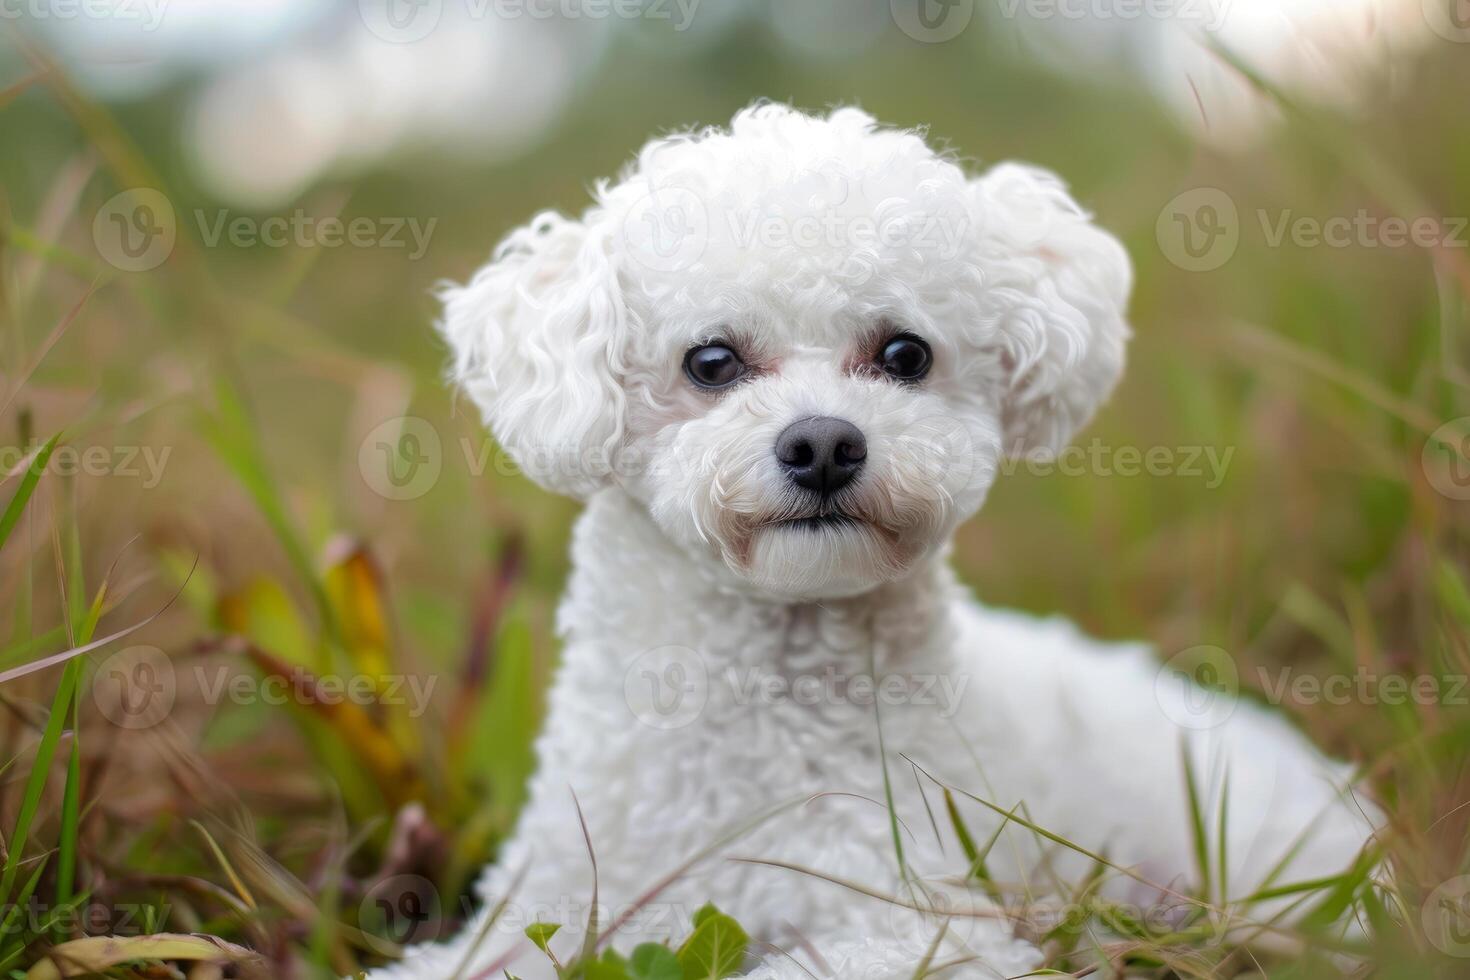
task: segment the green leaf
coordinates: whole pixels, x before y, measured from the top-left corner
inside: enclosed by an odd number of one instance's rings
[[[711,905],[705,905],[695,916],[696,928],[677,953],[684,980],[717,980],[734,975],[740,968],[744,959],[749,937],[734,919],[718,911]]]
[[[496,642],[493,674],[471,717],[468,739],[457,749],[462,753],[460,764],[488,784],[490,798],[513,812],[523,802],[530,775],[535,768],[534,735],[539,729],[543,679],[538,676],[534,638],[530,625],[521,612],[508,617]]]
[[[548,945],[550,940],[561,928],[560,924],[550,923],[534,923],[526,928],[525,935],[539,948],[550,956]]]
[[[609,948],[603,952],[600,958],[594,960],[580,961],[568,971],[568,976],[577,980],[634,980],[630,974],[628,962],[622,955]]]
[[[1462,624],[1470,626],[1470,590],[1453,564],[1442,559],[1438,567],[1435,581],[1436,591],[1443,606],[1452,613]]]
[[[628,964],[628,974],[632,980],[680,980],[683,976],[683,968],[679,960],[669,948],[663,945],[649,942],[641,944],[634,949]]]

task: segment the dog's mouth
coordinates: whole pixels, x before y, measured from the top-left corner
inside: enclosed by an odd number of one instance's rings
[[[904,528],[883,522],[881,510],[873,511],[861,500],[843,501],[801,501],[782,512],[770,513],[762,520],[749,522],[726,539],[725,561],[736,571],[747,573],[761,586],[783,595],[837,596],[855,594],[904,574],[923,547],[922,539],[904,536]]]
[[[813,532],[822,530],[851,528],[867,524],[861,518],[839,510],[798,517],[785,518],[771,522],[768,527]]]

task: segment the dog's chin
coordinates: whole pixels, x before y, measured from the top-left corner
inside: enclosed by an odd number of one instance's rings
[[[790,519],[767,524],[754,531],[740,573],[754,586],[772,595],[803,600],[842,598],[862,594],[905,573],[911,563],[893,535],[862,520],[839,515]]]

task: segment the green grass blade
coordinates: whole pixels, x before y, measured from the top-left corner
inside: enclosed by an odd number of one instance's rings
[[[62,803],[60,833],[58,844],[56,895],[58,904],[64,904],[72,899],[78,847],[81,770],[80,737],[80,673],[83,661],[79,659],[69,662],[65,671],[74,675],[70,683],[73,698],[67,708],[72,719],[72,736]]]
[[[293,566],[310,591],[326,631],[333,640],[340,643],[341,636],[337,620],[320,575],[272,479],[244,402],[235,386],[226,379],[216,386],[217,412],[205,419],[204,435],[250,496],[272,530]]]
[[[1185,894],[1152,880],[1130,867],[1118,864],[1102,854],[1087,848],[1041,826],[1027,817],[1017,813],[1018,806],[1008,810],[997,804],[961,788],[950,786],[921,768],[922,772],[933,782],[981,805],[1036,835],[1101,864],[1110,869],[1168,895],[1193,905],[1209,907],[1207,902]]]
[[[15,900],[6,907],[6,914],[0,925],[0,940],[4,940],[0,947],[0,969],[3,969],[25,952],[27,945],[27,930],[22,928],[18,919],[23,915],[47,865],[47,857],[43,856]],[[17,943],[14,947],[9,946],[12,939]]]
[[[30,499],[62,434],[58,431],[41,449],[26,470],[19,486],[0,519],[0,549],[4,546]]]
[[[1211,895],[1211,865],[1205,819],[1195,771],[1187,740],[1181,740],[1181,757],[1183,765],[1190,813],[1191,833],[1195,856],[1201,877],[1200,886],[1202,895]]]
[[[1218,881],[1218,900],[1223,907],[1229,900],[1228,845],[1228,833],[1229,771],[1227,767],[1224,775],[1217,815],[1216,840],[1216,865]]]
[[[84,662],[79,658],[68,663],[66,671],[75,671],[77,676],[72,680],[73,696],[71,706],[72,728],[73,732],[66,779],[63,791],[60,834],[58,848],[56,894],[58,906],[72,900],[79,840],[81,769],[80,730],[81,691],[80,674]],[[76,643],[81,644],[89,643],[92,639],[105,602],[107,589],[105,581],[86,613],[76,612],[79,619],[76,632]],[[75,580],[80,581],[80,566],[78,562]]]
[[[885,801],[889,816],[890,830],[895,852],[900,880],[908,880],[907,868],[887,757],[881,714],[877,701],[874,700],[874,725],[876,730]],[[878,676],[876,664],[876,646],[870,643],[869,652],[870,676],[876,680]]]
[[[992,898],[999,898],[999,892],[988,869],[987,858],[990,850],[1008,822],[1003,819],[983,850],[976,846],[973,836],[964,822],[952,793],[947,787],[942,787],[946,810],[956,836],[968,862],[966,878],[970,880],[978,881]]]
[[[184,590],[188,581],[157,610],[143,619],[101,638],[73,647],[21,666],[0,670],[0,684],[62,664],[128,636],[146,627],[165,613]]]
[[[69,715],[79,671],[79,661],[73,660],[64,671],[27,780],[15,826],[8,842],[9,850],[3,869],[0,873],[0,908],[8,901],[35,816],[45,790],[51,763]]]
[[[971,869],[975,869],[982,861],[972,836],[961,818],[952,794],[948,789],[944,789],[943,794],[947,813],[961,848],[965,855]]]
[[[15,642],[0,651],[0,668],[5,668],[27,660],[43,649],[65,644],[67,631],[65,625],[58,625],[41,634],[29,638],[17,636]],[[26,580],[27,576],[21,575],[22,581]],[[24,632],[30,632],[27,624]],[[17,608],[22,605],[18,601]],[[18,626],[17,632],[22,632]]]

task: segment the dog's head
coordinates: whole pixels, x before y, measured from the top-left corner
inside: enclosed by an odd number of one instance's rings
[[[577,221],[546,213],[512,234],[466,286],[447,289],[443,331],[454,351],[454,377],[479,406],[500,443],[529,475],[548,488],[582,497],[616,483],[640,500],[669,537],[695,554],[708,555],[763,592],[806,598],[856,594],[901,574],[945,543],[958,523],[978,510],[1004,455],[1058,451],[1112,389],[1123,366],[1130,265],[1118,241],[1092,224],[1055,176],[1008,163],[972,179],[915,133],[884,129],[854,108],[816,117],[773,104],[738,113],[730,128],[657,139],[646,146],[619,181],[597,186],[595,204]]]

